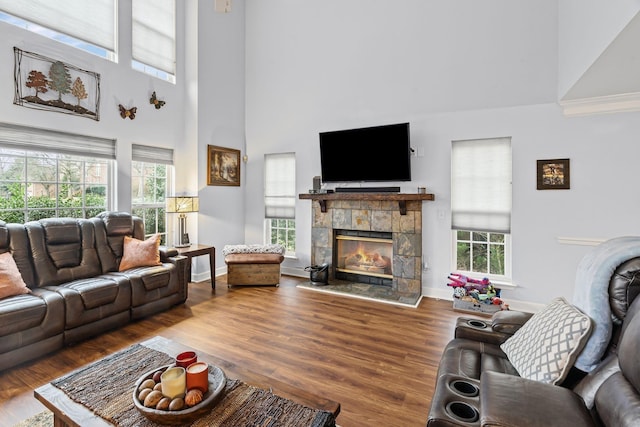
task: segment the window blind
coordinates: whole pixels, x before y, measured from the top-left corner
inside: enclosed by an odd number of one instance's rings
[[[173,157],[174,151],[171,149],[149,146],[136,144],[132,144],[132,160],[137,161],[152,163],[173,165]]]
[[[175,0],[132,0],[132,55],[134,60],[171,74],[175,76],[176,57],[175,40],[176,42]]]
[[[104,138],[82,135],[59,131],[23,126],[14,124],[0,123],[0,147],[21,150],[25,150],[51,152],[88,157],[94,157],[112,159],[116,159],[116,140]]]
[[[5,0],[0,0],[0,10],[17,17],[70,36],[108,50],[114,53],[116,44],[116,0],[57,0],[53,1],[47,0],[31,0],[27,1]]]
[[[511,138],[501,138],[472,140],[452,141],[452,186],[451,193],[452,229],[496,232],[509,234],[511,223],[512,191],[511,183],[512,173]]]
[[[265,154],[265,218],[276,218],[295,219],[295,153],[281,153],[277,154]]]

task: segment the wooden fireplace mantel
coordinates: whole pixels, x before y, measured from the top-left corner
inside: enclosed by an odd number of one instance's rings
[[[299,194],[299,199],[314,200],[318,201],[322,212],[325,213],[327,209],[326,202],[332,200],[338,201],[341,200],[364,201],[397,201],[399,206],[400,214],[405,216],[407,211],[406,206],[406,201],[431,201],[435,200],[434,194],[430,193],[342,193],[305,193]]]

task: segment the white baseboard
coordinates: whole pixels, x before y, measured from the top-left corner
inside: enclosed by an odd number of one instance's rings
[[[545,306],[545,304],[533,303],[528,301],[508,300],[507,302],[511,310],[531,312],[536,312]],[[433,288],[423,287],[422,292],[422,296],[425,297],[450,301],[453,299],[452,293],[450,288],[437,289]],[[282,274],[296,277],[309,278],[309,273],[302,268],[296,267],[283,267],[280,269]],[[222,275],[226,274],[226,266],[222,267],[216,269],[216,276]],[[202,279],[197,275],[198,280],[205,280],[210,278],[208,272],[205,272]]]
[[[309,278],[310,276],[309,272],[305,271],[303,268],[295,267],[288,267],[282,266],[281,269],[281,273],[287,275],[297,277],[305,278]]]

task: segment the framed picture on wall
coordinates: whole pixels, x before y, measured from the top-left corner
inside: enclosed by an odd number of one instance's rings
[[[208,145],[207,162],[207,185],[222,186],[240,186],[240,150],[210,145]]]
[[[552,159],[550,160],[537,160],[537,190],[563,189],[570,189],[570,159]]]
[[[100,74],[82,69],[65,62],[32,52],[24,51],[14,46],[14,104],[25,107],[86,117],[99,122],[100,84]]]

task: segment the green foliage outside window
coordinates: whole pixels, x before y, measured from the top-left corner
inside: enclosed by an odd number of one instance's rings
[[[51,217],[63,217],[88,218],[108,209],[108,161],[89,159],[51,153],[38,153],[3,150],[0,154],[0,219],[6,222],[20,223]]]
[[[165,199],[167,191],[169,171],[170,165],[135,161],[132,164],[132,213],[142,218],[145,225],[145,236],[149,236],[155,234],[161,234],[161,245],[167,245],[167,235]]]
[[[495,275],[505,275],[505,235],[500,233],[479,232],[465,231],[459,230],[457,233],[457,268],[458,270]]]
[[[286,249],[286,253],[295,253],[295,220],[287,219],[270,219],[270,243],[283,245]]]

